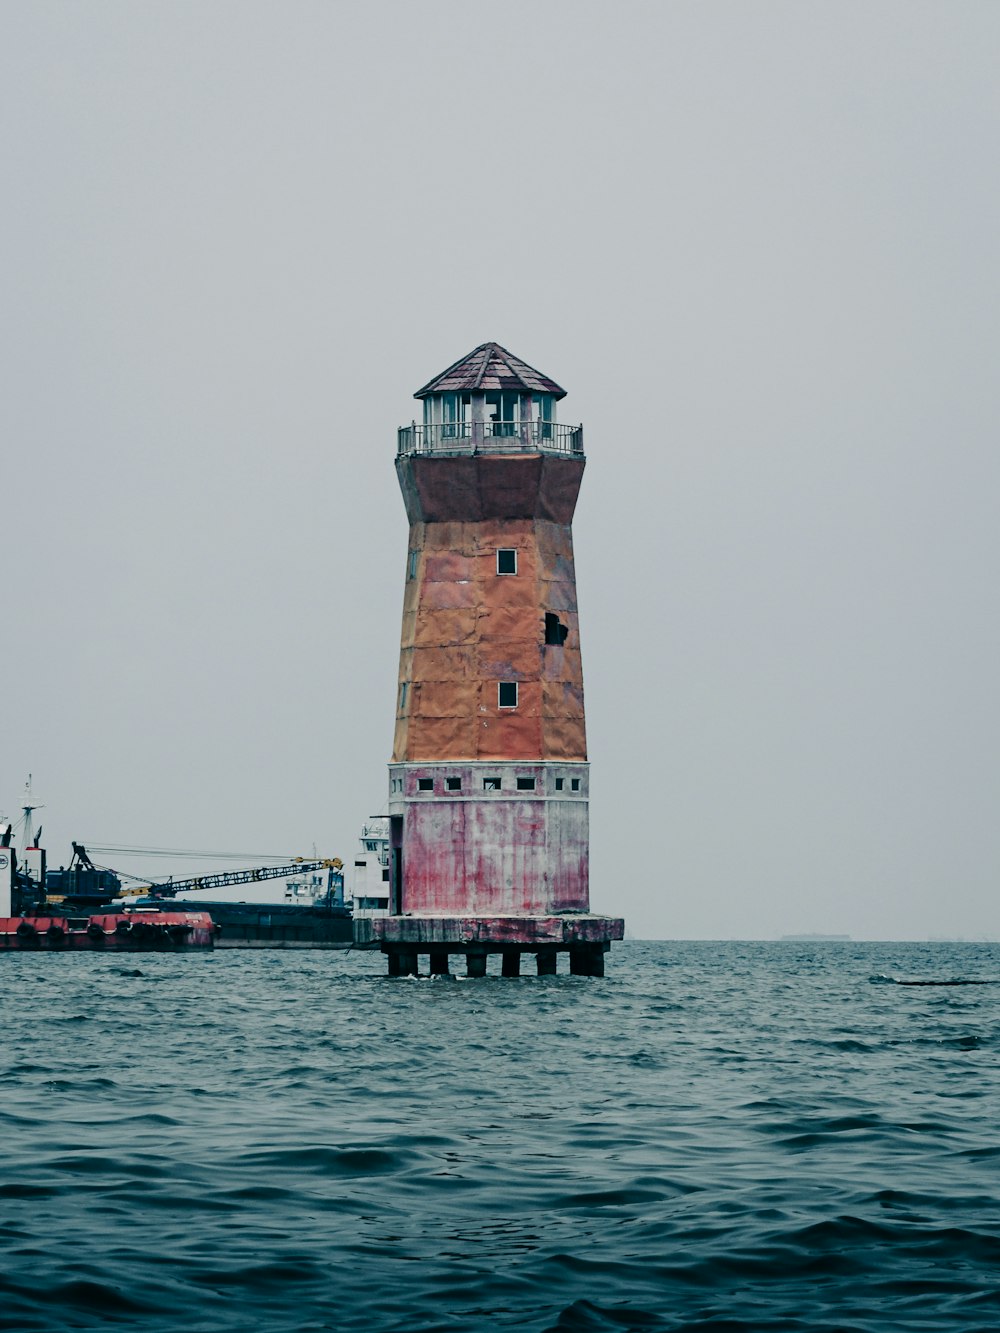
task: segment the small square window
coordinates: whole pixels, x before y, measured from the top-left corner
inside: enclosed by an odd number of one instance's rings
[[[518,777],[516,780],[516,786],[518,791],[534,791],[536,787],[536,779],[533,777]]]
[[[513,548],[497,548],[497,575],[516,575],[517,571],[517,550]]]
[[[564,787],[564,778],[558,776],[555,780],[555,791],[562,791]]]
[[[433,791],[434,785],[433,778],[418,778],[418,791]]]
[[[499,682],[498,689],[498,706],[501,708],[516,708],[518,703],[518,686],[517,682],[505,682]]]
[[[571,790],[577,793],[580,789],[580,778],[571,778]]]
[[[446,777],[446,788],[450,791],[461,791],[462,782],[460,777]]]
[[[501,779],[498,777],[488,777],[483,779],[483,791],[499,791],[501,788]]]

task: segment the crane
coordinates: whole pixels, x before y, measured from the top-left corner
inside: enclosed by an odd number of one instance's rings
[[[289,864],[220,872],[157,884],[142,885],[125,891],[129,896],[142,895],[155,899],[172,898],[180,891],[216,889],[244,883],[263,881],[276,878],[288,878],[298,874],[321,869],[342,870],[343,863],[340,858],[307,860],[297,857]]]

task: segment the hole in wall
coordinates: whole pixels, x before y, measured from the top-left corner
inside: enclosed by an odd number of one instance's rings
[[[545,644],[559,646],[564,644],[569,632],[568,627],[560,621],[556,613],[545,612]]]

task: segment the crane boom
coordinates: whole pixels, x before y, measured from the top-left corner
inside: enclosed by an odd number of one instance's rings
[[[172,898],[180,891],[214,889],[245,883],[288,877],[318,869],[341,870],[342,864],[339,858],[310,860],[298,859],[289,864],[221,872],[174,881],[164,884],[151,884],[144,891],[150,898]]]

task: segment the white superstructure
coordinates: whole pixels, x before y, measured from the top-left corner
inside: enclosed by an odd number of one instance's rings
[[[389,820],[387,816],[370,817],[362,829],[359,849],[350,868],[350,882],[353,901],[353,914],[356,918],[388,915],[390,886],[389,853]]]

